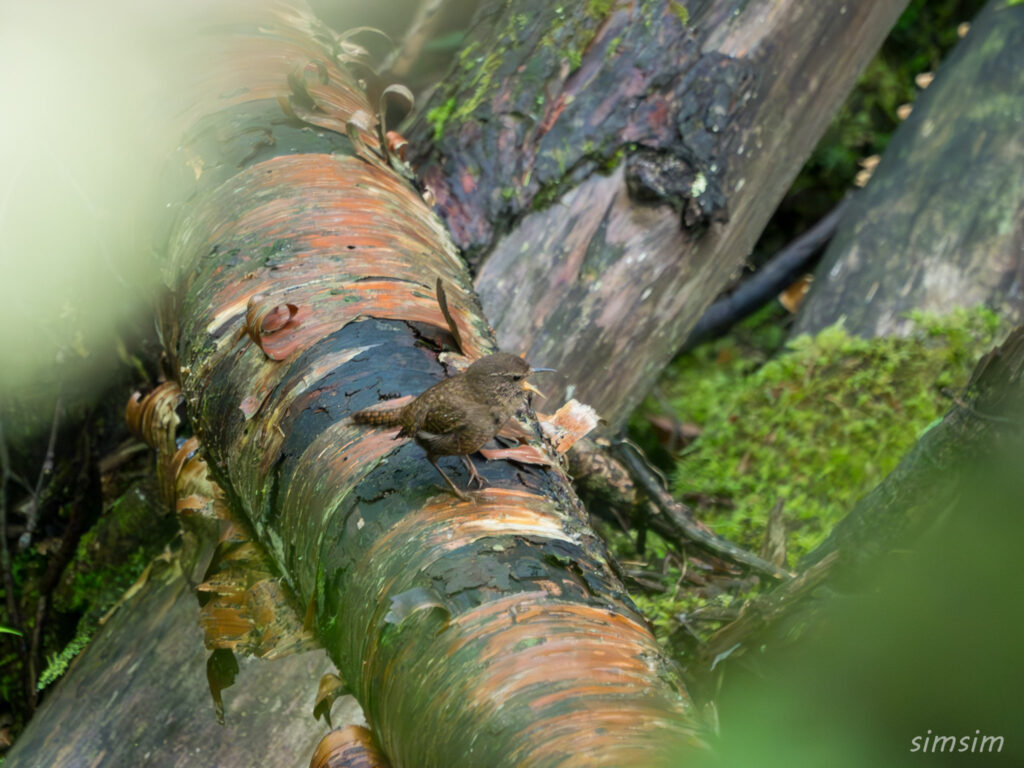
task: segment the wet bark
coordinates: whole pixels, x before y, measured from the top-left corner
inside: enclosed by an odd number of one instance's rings
[[[166,768],[202,765],[229,767],[255,765],[263,755],[291,756],[290,764],[298,764],[297,755],[309,756],[328,727],[311,716],[318,678],[333,667],[322,650],[274,662],[243,659],[236,683],[224,693],[229,709],[224,726],[218,724],[206,679],[207,652],[203,645],[197,599],[179,572],[165,565],[134,598],[121,606],[42,704],[3,762],[10,768],[156,765]]]
[[[613,431],[621,425],[683,342],[706,307],[741,269],[763,227],[839,104],[902,10],[906,2],[719,2],[690,4],[663,2],[629,4],[580,4],[572,9],[542,2],[484,5],[453,71],[424,108],[411,134],[420,172],[438,199],[438,211],[477,266],[476,286],[502,347],[526,354],[535,364],[558,368],[559,385],[549,393],[556,401],[569,393],[596,407]]]
[[[814,332],[843,318],[847,331],[867,337],[908,332],[912,324],[906,315],[912,309],[944,314],[955,307],[988,306],[1013,323],[1024,319],[1024,141],[1021,137],[1024,109],[1018,94],[1024,92],[1024,7],[993,0],[975,20],[969,33],[938,71],[934,82],[920,95],[908,120],[899,127],[866,189],[858,195],[824,256],[793,333]]]

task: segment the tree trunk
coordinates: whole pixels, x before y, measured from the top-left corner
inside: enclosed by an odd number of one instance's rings
[[[360,159],[315,154],[282,156],[251,166],[201,200],[171,242],[176,261],[187,278],[179,309],[180,341],[177,350],[186,404],[209,457],[297,593],[315,606],[320,639],[361,703],[385,755],[394,766],[453,765],[471,755],[480,765],[603,765],[650,757],[693,729],[681,684],[618,580],[600,540],[586,528],[585,515],[562,472],[489,461],[481,471],[492,486],[465,502],[438,488],[438,476],[415,444],[352,423],[348,415],[394,394],[417,394],[444,376],[434,344],[447,324],[430,289],[440,274],[449,287],[448,304],[468,356],[477,358],[490,344],[450,247],[418,197],[396,177]],[[294,306],[293,320],[278,333],[262,336],[258,315]]]
[[[573,395],[597,408],[613,430],[622,425],[684,340],[704,309],[741,269],[760,232],[856,78],[907,2],[718,1],[683,5],[669,0],[625,5],[597,3],[568,6],[525,0],[514,4],[489,3],[481,9],[453,71],[424,108],[410,136],[419,153],[418,166],[457,242],[481,264],[475,283],[503,348],[525,350],[533,363],[557,368],[560,386],[547,393],[557,401]]]
[[[3,762],[9,768],[67,768],[154,765],[164,768],[195,766],[250,766],[258,763],[261,756],[277,756],[276,764],[300,765],[303,757],[311,754],[328,727],[312,717],[317,679],[334,668],[321,650],[273,662],[244,659],[236,683],[224,695],[228,703],[225,725],[218,724],[206,677],[207,655],[199,625],[199,604],[178,569],[163,565],[135,597],[123,604],[46,698]]]
[[[867,337],[908,332],[912,322],[905,316],[910,309],[944,313],[955,307],[985,304],[1013,323],[1024,320],[1024,146],[1020,133],[1024,118],[1024,6],[1012,6],[1003,0],[991,0],[916,104],[911,115],[896,132],[874,176],[848,212],[822,261],[793,333],[814,332],[843,318],[847,331]]]

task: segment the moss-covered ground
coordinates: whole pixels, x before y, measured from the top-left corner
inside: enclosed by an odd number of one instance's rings
[[[914,333],[906,338],[863,339],[849,336],[839,325],[785,344],[775,310],[767,310],[743,324],[733,335],[713,342],[676,361],[666,373],[657,395],[648,399],[632,421],[633,437],[660,456],[676,496],[694,508],[696,516],[719,534],[756,553],[762,548],[769,512],[781,503],[786,529],[787,566],[794,567],[801,556],[819,544],[833,525],[890,472],[925,430],[949,408],[966,383],[976,360],[994,344],[1001,330],[997,316],[986,310],[958,311],[943,318],[916,316]],[[675,617],[699,608],[707,616],[728,616],[727,606],[750,585],[733,579],[737,589],[705,588],[678,590],[673,587],[683,576],[684,562],[654,536],[648,536],[647,562],[654,565],[660,587],[638,598],[664,639],[677,625]],[[699,427],[700,435],[689,445],[671,455],[658,448],[649,420],[655,414]],[[620,557],[637,559],[631,543],[620,537],[613,546]]]

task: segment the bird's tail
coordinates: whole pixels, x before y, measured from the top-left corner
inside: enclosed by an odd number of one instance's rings
[[[402,407],[394,407],[390,408],[382,407],[375,407],[353,413],[352,418],[355,423],[379,427],[389,427],[400,426],[403,409]]]

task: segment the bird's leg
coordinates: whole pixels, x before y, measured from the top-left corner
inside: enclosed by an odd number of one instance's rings
[[[467,501],[471,500],[471,497],[460,490],[440,467],[437,462],[436,458],[432,455],[428,455],[428,460],[442,476],[454,494],[461,499]]]
[[[479,488],[483,488],[489,484],[487,480],[478,473],[472,461],[468,455],[461,455],[462,460],[470,474],[470,485],[475,482]]]

